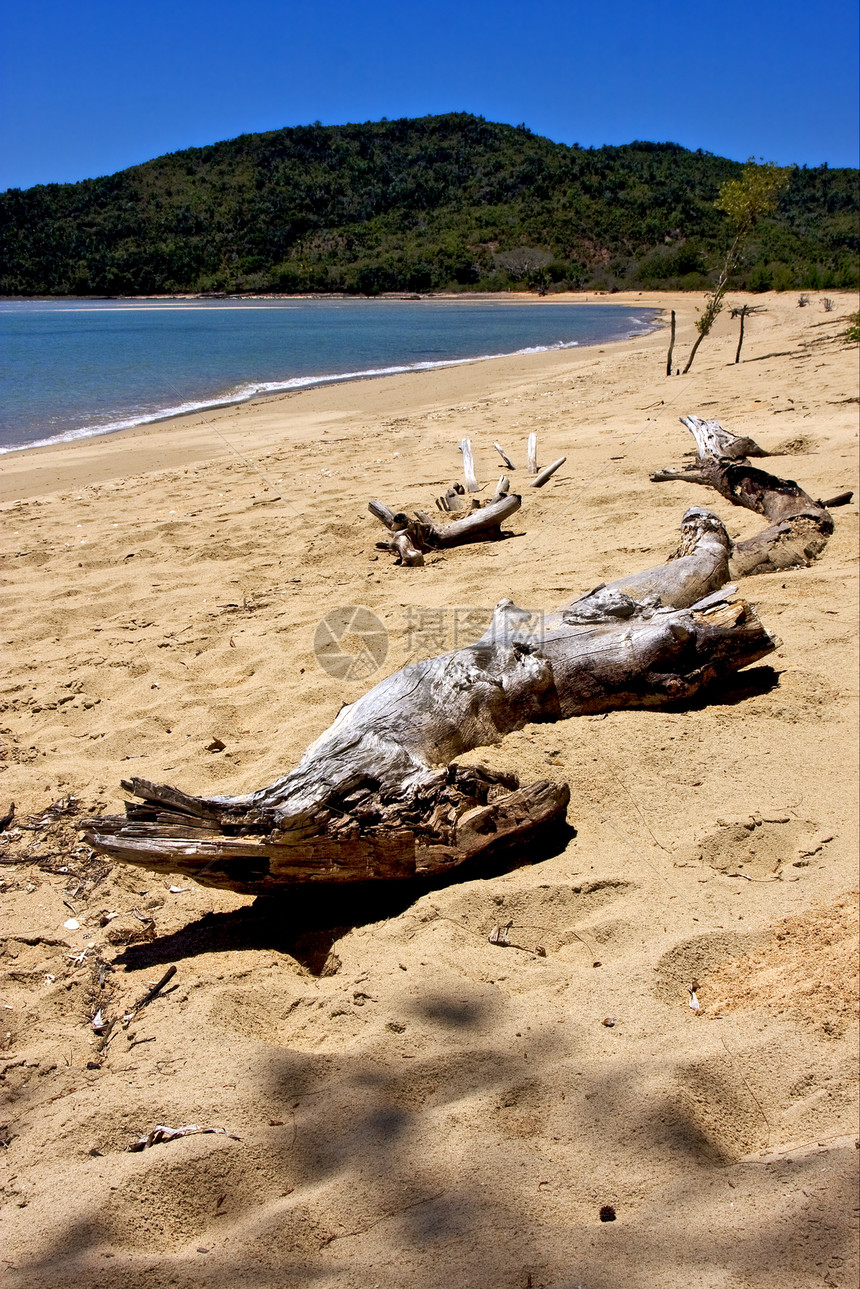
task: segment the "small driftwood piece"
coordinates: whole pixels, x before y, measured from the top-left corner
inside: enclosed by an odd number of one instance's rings
[[[464,486],[458,482],[447,489],[445,493],[436,499],[436,507],[444,513],[462,510],[471,504],[466,495]]]
[[[86,837],[95,848],[133,864],[250,894],[272,892],[296,883],[361,881],[441,874],[504,843],[517,842],[526,854],[541,830],[563,820],[569,798],[568,785],[543,781],[522,787],[515,776],[456,764],[454,759],[475,748],[491,745],[530,722],[546,722],[623,707],[657,707],[692,698],[705,686],[769,654],[777,645],[749,605],[725,588],[730,542],[722,523],[709,512],[694,508],[683,517],[680,547],[665,564],[592,591],[542,619],[501,600],[486,633],[473,645],[410,666],[384,679],[354,704],[345,707],[292,771],[266,788],[243,796],[200,798],[138,778],[122,783],[131,796],[124,816],[89,820]]]
[[[566,461],[566,456],[562,456],[552,463],[541,470],[530,484],[531,488],[541,488]]]
[[[538,472],[537,455],[537,437],[536,432],[531,432],[528,437],[527,456],[527,470],[530,475],[536,475]]]
[[[397,556],[399,563],[408,566],[424,566],[423,549],[413,543],[409,530],[412,521],[402,512],[394,512],[378,500],[371,500],[368,505],[369,510],[389,529],[391,535],[386,542],[377,543],[378,548],[389,550]]]
[[[506,453],[498,442],[494,442],[493,446],[499,454],[504,464],[508,469],[513,470],[516,468]]]
[[[147,991],[130,1009],[131,1014],[138,1012],[147,1006],[155,999],[172,979],[176,975],[177,969],[175,965],[171,965],[162,977],[152,986]]]
[[[820,556],[833,530],[833,520],[826,506],[814,500],[795,482],[772,475],[752,465],[748,455],[766,455],[752,440],[735,438],[716,421],[706,421],[694,416],[679,418],[693,435],[697,446],[696,463],[679,469],[668,468],[650,475],[652,482],[685,481],[712,487],[733,504],[755,511],[770,521],[769,526],[753,537],[735,544],[730,563],[732,576],[742,576],[807,566]]]
[[[396,555],[401,563],[411,565],[424,565],[424,552],[453,547],[471,542],[501,539],[501,524],[521,507],[522,501],[519,495],[499,490],[506,481],[503,476],[493,498],[483,506],[473,500],[473,510],[463,516],[443,525],[437,524],[430,514],[418,510],[412,519],[403,512],[394,512],[377,499],[369,502],[368,508],[389,530],[391,535],[386,541],[377,543],[378,548],[389,550]]]
[[[234,1140],[242,1140],[238,1136],[221,1127],[207,1127],[194,1124],[190,1124],[174,1129],[164,1125],[158,1125],[150,1132],[140,1136],[125,1149],[129,1152],[139,1152],[157,1145],[192,1135],[205,1134],[215,1134],[224,1135]]]
[[[469,492],[476,493],[480,491],[480,487],[476,478],[471,443],[470,439],[464,438],[459,445],[459,449],[463,455],[463,463],[466,486]]]

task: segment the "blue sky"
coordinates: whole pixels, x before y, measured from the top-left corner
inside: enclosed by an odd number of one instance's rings
[[[510,0],[439,0],[431,5],[400,0],[126,0],[8,0],[0,24],[0,189],[107,174],[157,155],[250,132],[321,120],[325,125],[463,110],[530,128],[557,141],[595,146],[641,139],[670,141],[739,159],[755,156],[785,164],[858,165],[858,8],[856,0],[725,0],[715,5],[678,0],[544,1],[536,6]]]

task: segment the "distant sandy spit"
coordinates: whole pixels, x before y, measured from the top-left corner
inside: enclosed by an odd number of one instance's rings
[[[538,612],[668,557],[688,505],[710,506],[738,538],[764,527],[761,519],[690,483],[650,484],[649,472],[690,459],[682,414],[715,418],[776,454],[759,464],[824,499],[858,485],[858,351],[842,339],[855,297],[834,292],[729,296],[729,305],[756,304],[736,365],[737,323],[726,309],[687,376],[666,376],[667,326],[631,342],[528,355],[299,391],[95,439],[8,454],[1,461],[5,663],[0,724],[0,819],[16,811],[0,835],[2,1120],[3,1282],[12,1289],[265,1287],[457,1289],[786,1289],[857,1284],[857,499],[833,512],[836,529],[819,563],[740,586],[780,645],[776,654],[691,708],[613,713],[527,728],[465,759],[571,786],[568,838],[442,883],[256,901],[104,860],[82,840],[87,815],[121,810],[120,780],[137,775],[204,794],[251,791],[287,772],[341,709],[390,671],[477,638],[502,597]],[[524,496],[506,540],[439,553],[415,570],[394,565],[366,502],[426,510],[462,473],[461,438],[470,437],[484,496],[503,470],[495,442],[513,459],[512,486]],[[336,680],[317,663],[313,636],[324,614],[349,604],[370,608],[388,632],[379,672],[360,680]],[[676,368],[687,360],[701,296],[636,293],[598,299],[677,312]],[[541,466],[564,454],[568,460],[540,492],[527,487],[526,442],[534,431]],[[221,1129],[127,1150],[159,1125]],[[512,922],[510,947],[488,942],[499,923]],[[141,1001],[172,965],[176,973],[145,1006]]]

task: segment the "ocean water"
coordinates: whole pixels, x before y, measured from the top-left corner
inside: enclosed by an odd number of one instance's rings
[[[657,310],[602,304],[519,303],[510,301],[225,299],[221,300],[104,300],[0,301],[0,452],[96,435],[283,390],[453,364],[509,354],[611,342],[648,332],[654,327]]]

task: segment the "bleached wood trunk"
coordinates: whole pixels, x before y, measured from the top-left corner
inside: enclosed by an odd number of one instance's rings
[[[767,455],[751,439],[734,437],[716,421],[705,421],[693,415],[680,419],[693,435],[697,446],[696,464],[677,469],[668,468],[650,475],[652,482],[683,481],[712,487],[733,504],[755,511],[770,521],[769,526],[753,537],[735,544],[730,565],[732,576],[743,576],[809,565],[821,554],[833,530],[833,519],[824,503],[814,500],[796,482],[780,478],[753,466],[747,458],[751,455]]]
[[[666,564],[598,588],[540,620],[506,600],[498,603],[490,627],[476,644],[408,667],[385,679],[341,712],[290,773],[260,791],[237,797],[199,798],[136,778],[123,784],[139,801],[127,804],[128,817],[91,820],[87,832],[92,845],[120,859],[165,872],[180,872],[203,883],[255,894],[306,881],[362,881],[442,872],[503,843],[531,841],[540,830],[563,819],[570,794],[567,785],[542,782],[521,788],[514,777],[451,764],[462,753],[497,742],[529,722],[545,722],[622,707],[658,706],[689,700],[704,686],[769,654],[777,645],[748,605],[725,590],[730,539],[716,517],[695,507],[684,516],[680,547]]]
[[[470,438],[464,438],[459,445],[459,449],[463,455],[463,459],[464,475],[468,491],[472,493],[476,493],[481,490],[476,477],[471,442]]]

